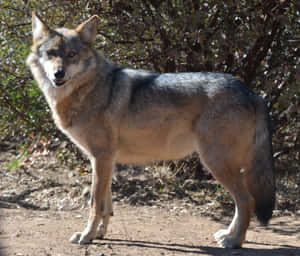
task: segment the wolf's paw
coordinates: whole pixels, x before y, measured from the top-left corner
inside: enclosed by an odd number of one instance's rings
[[[230,236],[230,231],[229,231],[226,229],[222,229],[218,231],[214,234],[215,241],[216,240],[218,241],[224,239],[226,237]]]
[[[69,240],[69,242],[76,244],[87,244],[91,242],[92,240],[91,236],[89,234],[85,234],[80,232],[77,232],[72,235],[72,236]]]
[[[76,244],[78,244],[80,240],[81,234],[81,232],[77,232],[72,235],[72,236],[69,240],[69,242]]]
[[[103,239],[107,232],[107,228],[102,224],[100,224],[97,229],[97,238],[102,239]]]
[[[242,243],[231,237],[227,237],[225,238],[220,241],[218,241],[218,243],[221,247],[234,249],[241,248]]]
[[[233,249],[240,248],[242,243],[238,240],[233,238],[233,237],[222,235],[221,237],[217,239],[216,237],[215,237],[219,246],[225,248],[229,248]]]

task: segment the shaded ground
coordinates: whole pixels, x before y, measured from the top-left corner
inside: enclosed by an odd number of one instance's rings
[[[87,218],[87,199],[89,198],[90,168],[84,160],[79,164],[72,156],[66,156],[67,152],[63,150],[50,152],[44,146],[41,151],[35,150],[28,155],[7,146],[0,154],[0,254],[37,256],[42,255],[100,255],[104,256],[131,255],[252,255],[272,256],[300,255],[300,225],[298,197],[292,200],[279,194],[279,208],[275,212],[275,216],[267,228],[258,226],[256,222],[252,221],[244,248],[238,250],[220,249],[211,236],[219,229],[225,228],[228,224],[233,213],[233,205],[229,196],[212,180],[195,181],[190,179],[183,181],[180,186],[173,174],[169,172],[167,166],[148,168],[118,167],[113,180],[114,216],[109,227],[108,235],[105,240],[96,240],[90,245],[85,246],[71,245],[68,240],[74,231],[82,231]],[[282,183],[282,187],[289,188]]]

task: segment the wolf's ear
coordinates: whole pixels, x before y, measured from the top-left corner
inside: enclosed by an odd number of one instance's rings
[[[99,18],[97,15],[95,15],[93,16],[78,26],[75,30],[77,32],[78,32],[82,40],[86,43],[90,45],[92,45],[97,34],[97,29]]]
[[[32,26],[33,38],[33,42],[35,43],[40,40],[44,37],[48,35],[50,32],[50,30],[48,26],[33,12],[32,15]]]

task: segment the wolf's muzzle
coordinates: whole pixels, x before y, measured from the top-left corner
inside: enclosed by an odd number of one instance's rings
[[[59,69],[55,71],[57,72],[54,73],[55,78],[58,79],[62,79],[65,75],[65,71],[63,69]]]
[[[64,84],[66,82],[63,79],[65,75],[65,71],[63,69],[60,69],[56,70],[55,74],[54,72],[55,79],[54,81],[56,86],[60,86]]]

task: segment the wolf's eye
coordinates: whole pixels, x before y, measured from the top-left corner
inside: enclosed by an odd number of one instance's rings
[[[77,52],[75,51],[70,51],[67,55],[68,58],[72,58],[76,56],[77,54]]]
[[[48,49],[47,54],[49,58],[54,57],[57,55],[55,50],[49,50]]]

